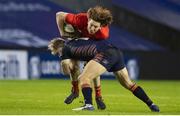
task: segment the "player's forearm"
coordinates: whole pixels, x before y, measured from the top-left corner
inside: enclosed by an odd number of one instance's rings
[[[67,13],[63,12],[57,12],[56,15],[56,22],[61,36],[64,36],[65,31],[64,33],[64,28],[65,18]]]

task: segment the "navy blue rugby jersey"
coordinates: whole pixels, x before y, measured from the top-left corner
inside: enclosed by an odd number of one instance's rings
[[[105,40],[98,41],[96,40],[72,40],[66,43],[64,49],[63,47],[62,55],[62,59],[75,59],[84,61],[88,61],[92,59],[99,53],[105,53],[108,49],[112,48],[116,48],[114,46],[107,41]]]

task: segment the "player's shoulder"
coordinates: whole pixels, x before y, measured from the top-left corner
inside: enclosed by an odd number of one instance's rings
[[[85,26],[86,25],[88,20],[87,15],[87,13],[79,13],[77,14],[76,15],[76,21],[78,25],[79,23],[79,26]]]
[[[77,16],[77,17],[81,19],[86,20],[87,18],[87,13],[79,13],[75,15]]]
[[[87,13],[77,13],[78,16],[87,17]]]

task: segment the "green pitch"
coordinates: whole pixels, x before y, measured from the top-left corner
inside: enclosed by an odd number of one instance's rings
[[[107,115],[121,115],[128,114],[126,115],[133,114],[150,114],[148,115],[155,114],[180,114],[180,81],[137,81],[138,84],[144,88],[144,89],[154,102],[159,105],[161,112],[159,113],[154,113],[150,111],[146,105],[135,97],[132,93],[125,89],[121,86],[119,84],[116,80],[102,80],[102,94],[108,109],[102,111],[100,110],[90,111],[72,111],[72,109],[83,105],[83,99],[82,95],[71,104],[67,105],[63,103],[65,96],[69,95],[70,89],[70,80],[30,80],[26,81],[4,80],[0,80],[0,115],[21,114],[41,114],[46,115],[44,114],[73,115],[102,115],[102,114]],[[94,103],[95,107],[96,107],[95,101]],[[94,92],[93,95],[94,98]]]

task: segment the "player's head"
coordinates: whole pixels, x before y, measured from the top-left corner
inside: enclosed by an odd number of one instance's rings
[[[87,28],[90,34],[93,34],[97,32],[102,26],[106,26],[110,24],[111,24],[113,19],[112,20],[112,15],[110,11],[111,10],[109,10],[106,8],[100,6],[96,6],[96,7],[91,8],[87,11],[88,21],[88,26]]]
[[[62,49],[64,46],[65,40],[60,38],[56,38],[52,39],[48,45],[48,48],[51,52],[51,54],[56,55],[56,54],[61,55],[62,53]]]

